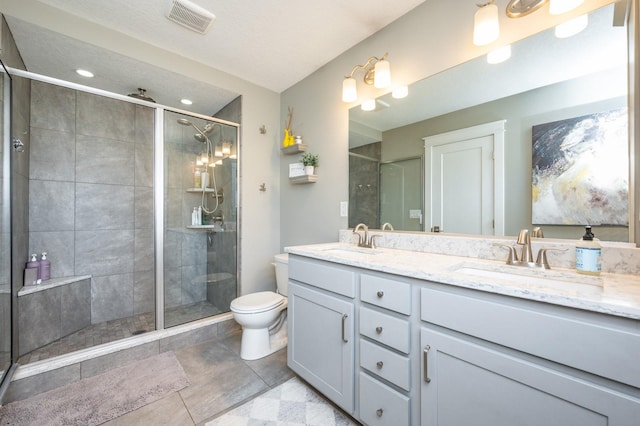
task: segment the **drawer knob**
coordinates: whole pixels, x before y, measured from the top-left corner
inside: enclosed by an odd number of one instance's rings
[[[383,413],[383,409],[381,408],[380,408],[376,410],[376,414],[378,417],[382,417]]]
[[[378,334],[382,333],[383,330],[382,326],[377,326],[376,329],[375,329]]]
[[[378,361],[376,364],[376,365],[378,369],[382,369],[383,365],[383,361]]]
[[[384,296],[384,292],[380,290],[380,291],[377,292],[377,296],[378,298],[382,298]]]

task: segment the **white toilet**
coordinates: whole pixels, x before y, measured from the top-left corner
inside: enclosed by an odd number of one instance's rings
[[[287,346],[287,323],[286,318],[288,278],[288,254],[277,254],[275,258],[277,293],[270,291],[257,292],[236,298],[231,303],[230,308],[236,322],[242,326],[241,358],[245,360],[253,360],[265,357]]]

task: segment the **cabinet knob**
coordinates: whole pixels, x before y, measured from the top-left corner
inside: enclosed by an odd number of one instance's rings
[[[380,291],[377,292],[377,296],[378,298],[382,298],[384,296],[384,292],[380,290]]]
[[[382,326],[377,326],[376,329],[375,329],[378,334],[382,333],[383,330]]]
[[[378,361],[376,364],[376,365],[378,369],[382,369],[383,365],[383,361]]]
[[[376,410],[376,414],[378,417],[382,417],[383,413],[383,409],[381,408],[380,408]]]

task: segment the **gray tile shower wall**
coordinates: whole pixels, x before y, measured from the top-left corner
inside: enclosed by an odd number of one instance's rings
[[[31,132],[33,141],[29,158],[32,165],[29,174],[29,253],[49,252],[53,277],[92,275],[90,296],[91,320],[93,324],[155,310],[154,284],[153,197],[153,109],[121,101],[40,82],[32,81]]]

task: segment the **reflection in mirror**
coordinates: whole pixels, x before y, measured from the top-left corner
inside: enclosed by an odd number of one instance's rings
[[[556,38],[552,29],[517,42],[512,47],[512,57],[506,62],[490,65],[483,56],[415,83],[410,88],[408,98],[398,100],[386,95],[378,99],[376,111],[364,112],[358,107],[350,109],[350,196],[349,227],[362,221],[377,229],[385,220],[381,217],[383,201],[394,198],[396,194],[385,194],[381,179],[382,164],[425,155],[424,139],[452,131],[504,120],[504,168],[499,172],[504,174],[504,235],[517,235],[519,229],[542,225],[545,237],[579,239],[583,222],[572,226],[557,223],[535,224],[532,217],[532,130],[534,126],[622,109],[627,106],[627,56],[626,27],[612,25],[614,6],[610,5],[590,14],[588,28],[574,37],[562,39]],[[413,208],[403,207],[402,218],[392,222],[397,230],[431,230],[431,202],[425,197],[420,216]],[[593,225],[599,239],[613,241],[629,241],[628,212],[623,212],[620,226]],[[609,170],[628,167],[629,159],[623,153],[608,166]],[[423,186],[431,171],[430,165],[426,164],[417,184],[420,196],[425,193]],[[581,182],[592,178],[590,174],[582,174]],[[464,187],[466,178],[460,177],[458,184]],[[584,209],[593,209],[592,205],[586,202]],[[457,232],[443,227],[443,232]]]

